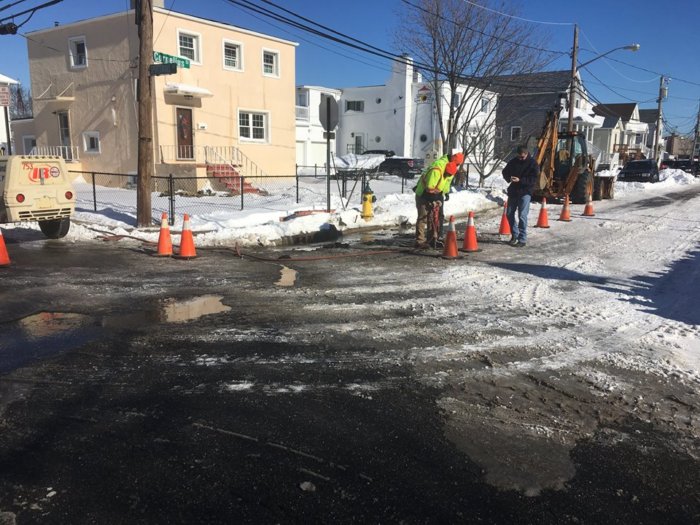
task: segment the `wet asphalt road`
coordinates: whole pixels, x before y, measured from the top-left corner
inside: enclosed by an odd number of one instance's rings
[[[569,455],[576,472],[559,487],[532,492],[494,486],[446,430],[445,414],[435,401],[445,387],[417,380],[416,363],[395,356],[397,346],[434,343],[426,334],[412,334],[393,339],[360,330],[363,322],[410,323],[410,315],[399,309],[384,321],[372,304],[390,298],[375,289],[369,302],[361,291],[363,275],[382,275],[383,283],[412,279],[416,256],[397,253],[290,264],[285,250],[249,252],[266,260],[239,258],[226,249],[199,250],[201,256],[191,262],[149,258],[140,247],[91,243],[84,246],[6,236],[14,265],[2,273],[0,296],[0,523],[28,523],[558,523],[698,523],[700,475],[697,460],[676,445],[677,439],[634,419],[611,422],[577,443]],[[345,255],[356,247],[328,247],[291,256]],[[330,306],[338,302],[357,305],[345,319]],[[527,449],[529,442],[513,438],[512,449]],[[478,358],[457,366],[486,367]],[[533,461],[547,450],[532,448]],[[346,334],[337,328],[345,323],[352,326]],[[341,293],[352,282],[354,292]]]

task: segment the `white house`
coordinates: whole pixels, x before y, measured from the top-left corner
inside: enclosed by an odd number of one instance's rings
[[[337,101],[340,97],[340,90],[315,86],[302,85],[296,88],[296,162],[299,168],[304,171],[315,170],[323,170],[324,174],[327,157],[327,139],[323,136],[324,130],[320,121],[319,109],[323,95],[331,96]],[[330,150],[334,155],[336,151],[336,139],[330,139]]]
[[[359,153],[368,150],[393,150],[397,155],[418,158],[431,158],[443,151],[437,112],[437,103],[441,104],[443,121],[447,121],[450,103],[458,103],[461,97],[470,96],[465,105],[469,108],[464,114],[470,117],[469,128],[475,130],[494,120],[496,97],[494,93],[464,86],[453,95],[446,84],[436,94],[431,83],[423,82],[421,75],[415,70],[411,58],[404,56],[404,60],[393,63],[391,76],[385,85],[342,88],[339,102],[339,126],[337,134],[336,154]],[[463,145],[459,143],[454,147],[464,149]],[[464,119],[457,126],[464,125]]]

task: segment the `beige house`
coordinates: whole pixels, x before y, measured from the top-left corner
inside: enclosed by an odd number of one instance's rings
[[[217,190],[225,182],[224,171],[239,173],[247,177],[270,175],[294,175],[295,169],[295,43],[232,26],[155,7],[153,15],[154,62],[179,62],[176,74],[154,77],[154,153],[157,175],[208,176]],[[32,137],[37,153],[62,155],[74,170],[127,174],[137,174],[138,64],[139,45],[133,10],[38,31],[27,38],[34,113],[34,118],[18,125],[14,131],[18,144],[25,144],[23,137]]]

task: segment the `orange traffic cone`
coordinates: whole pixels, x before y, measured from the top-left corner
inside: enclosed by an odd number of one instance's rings
[[[479,251],[478,247],[476,230],[474,223],[474,212],[470,210],[468,217],[467,228],[466,228],[462,251],[469,252],[474,252]]]
[[[455,227],[455,218],[452,214],[449,219],[448,231],[447,232],[445,238],[444,248],[442,257],[444,258],[453,259],[458,257],[457,239]]]
[[[568,193],[565,197],[564,203],[560,216],[558,220],[561,221],[569,222],[571,221],[569,205],[569,198]]]
[[[191,232],[189,221],[189,215],[185,213],[184,217],[179,250],[179,254],[174,257],[182,259],[191,259],[196,257],[196,252],[194,244],[192,230]]]
[[[508,221],[507,214],[507,200],[503,207],[503,212],[500,225],[499,231],[499,235],[512,235],[510,225]]]
[[[542,203],[537,223],[534,227],[541,228],[549,228],[547,211],[546,208],[546,198],[542,197]]]
[[[168,221],[168,217],[167,213],[163,212],[162,215],[161,225],[159,237],[157,253],[153,255],[160,257],[169,257],[173,255],[172,243],[170,233]]]
[[[10,259],[6,247],[2,233],[2,231],[0,228],[0,267],[6,267],[10,266]]]
[[[595,216],[595,214],[593,208],[592,200],[590,196],[589,196],[582,215],[583,216],[591,217]]]

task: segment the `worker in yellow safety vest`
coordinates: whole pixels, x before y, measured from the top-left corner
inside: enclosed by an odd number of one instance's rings
[[[421,249],[425,249],[429,247],[439,247],[442,243],[442,227],[444,220],[444,201],[449,199],[449,194],[453,178],[458,168],[463,162],[464,158],[462,153],[456,153],[451,156],[445,155],[437,159],[422,175],[415,189],[417,213],[415,247]],[[428,214],[433,214],[434,227],[428,232]]]

